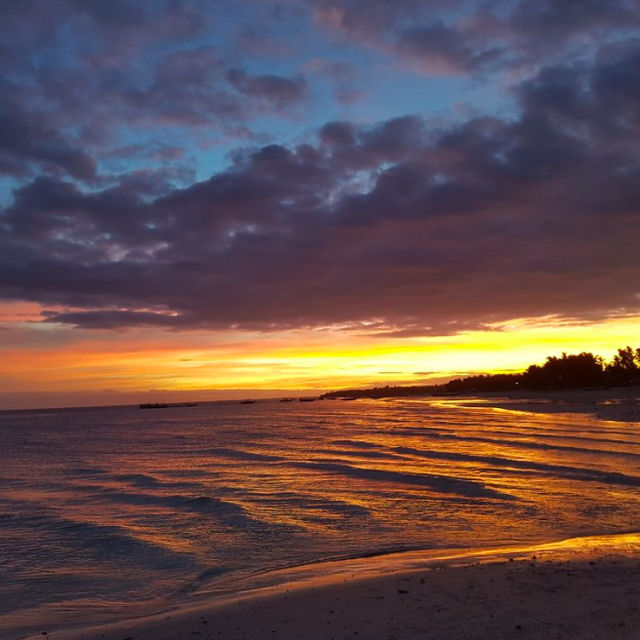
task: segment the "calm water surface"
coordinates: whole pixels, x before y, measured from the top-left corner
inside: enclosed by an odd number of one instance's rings
[[[536,414],[457,405],[455,401],[397,400],[299,403],[215,404],[145,411],[130,407],[0,413],[0,637],[17,638],[25,634],[128,617],[165,608],[172,603],[198,598],[215,589],[229,589],[259,572],[325,559],[404,549],[486,546],[555,540],[575,535],[626,532],[640,528],[640,424],[599,421],[583,415]]]

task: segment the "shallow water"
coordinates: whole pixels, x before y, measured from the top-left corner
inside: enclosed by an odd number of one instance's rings
[[[0,636],[10,638],[56,628],[91,624],[160,610],[177,601],[195,599],[212,590],[230,589],[248,576],[274,569],[316,561],[403,549],[471,548],[548,541],[579,535],[616,533],[639,529],[640,502],[640,424],[605,422],[583,415],[526,413],[458,405],[455,401],[398,400],[298,403],[214,404],[146,411],[131,407],[0,413]]]

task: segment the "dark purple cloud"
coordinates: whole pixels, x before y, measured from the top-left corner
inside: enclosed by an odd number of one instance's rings
[[[240,69],[232,68],[226,72],[226,78],[235,89],[246,96],[253,97],[279,108],[283,108],[303,101],[307,96],[307,86],[304,78],[285,78],[269,74],[251,75]]]
[[[96,179],[96,163],[94,159],[69,142],[52,128],[45,126],[35,114],[12,112],[0,113],[0,172],[16,177],[21,178],[41,172],[45,172],[60,175],[68,175],[81,181],[90,182]]]
[[[399,0],[392,2],[381,0],[322,0],[309,2],[315,13],[316,21],[350,40],[364,43],[394,53],[430,74],[469,73],[483,73],[501,68],[522,70],[555,60],[563,56],[584,54],[606,39],[614,41],[623,33],[640,25],[640,8],[636,0],[490,0],[483,2],[468,0],[437,1],[426,3],[419,0]]]
[[[482,44],[471,38],[468,29],[449,26],[440,21],[436,21],[424,26],[403,29],[397,36],[395,47],[399,54],[418,61],[424,69],[431,73],[442,74],[462,72],[472,72],[498,62],[503,57],[504,51],[502,47],[490,41],[486,44]]]
[[[517,119],[478,117],[435,131],[420,116],[404,116],[371,126],[331,121],[318,130],[317,143],[287,147],[275,144],[236,152],[228,169],[181,190],[165,183],[159,197],[140,175],[91,193],[60,177],[39,177],[15,192],[15,200],[0,216],[0,295],[69,308],[67,312],[47,314],[46,320],[90,327],[155,325],[173,328],[230,327],[262,330],[349,322],[384,334],[449,333],[512,318],[555,314],[570,318],[599,318],[611,313],[639,311],[640,169],[637,146],[640,129],[640,42],[631,38],[602,48],[593,60],[546,67],[513,91],[522,111]]]
[[[356,64],[325,55],[275,73],[202,36],[215,28],[214,14],[195,2],[90,2],[26,0],[0,6],[8,38],[0,51],[0,169],[18,181],[10,203],[0,212],[0,298],[34,301],[63,311],[47,311],[44,321],[96,328],[154,325],[176,329],[232,327],[261,330],[343,324],[384,335],[448,334],[513,318],[555,315],[581,320],[639,311],[640,169],[640,45],[637,3],[626,0],[514,0],[437,2],[356,0],[291,3],[297,20],[315,20],[350,42],[389,52],[429,73],[501,75],[515,105],[509,112],[433,120],[399,105],[397,115],[371,125],[370,118],[348,119],[340,109],[352,106],[361,91]],[[293,142],[232,149],[227,166],[197,183],[184,147],[165,133],[178,131],[194,143],[229,132],[252,140],[252,117],[299,115],[312,103],[316,77],[339,106]],[[278,11],[271,6],[271,24],[239,33],[247,51],[274,40]]]
[[[181,132],[185,148],[206,136],[252,139],[251,119],[264,114],[292,115],[309,96],[305,77],[278,73],[256,74],[245,68],[247,63],[220,35],[226,27],[217,19],[216,8],[191,0],[159,0],[153,2],[50,0],[26,0],[0,4],[2,43],[0,50],[0,171],[19,180],[42,174],[93,183],[117,149],[127,148],[139,162],[150,159],[145,149],[158,145],[158,139],[171,127]],[[177,148],[176,139],[164,146]]]

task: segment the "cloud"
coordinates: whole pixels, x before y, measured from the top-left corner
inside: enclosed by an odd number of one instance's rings
[[[305,78],[288,78],[273,74],[253,75],[236,66],[230,66],[234,60],[215,47],[206,45],[193,48],[186,48],[168,54],[159,60],[152,69],[152,81],[141,85],[133,78],[123,75],[116,75],[112,80],[112,86],[100,86],[100,93],[111,107],[114,116],[128,120],[179,125],[187,127],[201,127],[208,124],[221,125],[227,123],[244,122],[257,113],[286,111],[290,106],[298,104],[307,97]]]
[[[637,145],[640,128],[640,40],[630,32],[638,22],[637,4],[621,0],[560,3],[552,0],[475,3],[467,2],[297,2],[296,11],[313,11],[318,24],[350,41],[389,52],[428,73],[473,74],[509,73],[508,89],[516,107],[510,112],[491,116],[472,110],[447,123],[404,112],[379,122],[347,120],[342,109],[359,86],[356,65],[321,55],[296,68],[251,64],[220,44],[195,39],[209,14],[195,2],[114,3],[26,0],[7,13],[10,41],[0,52],[3,61],[0,166],[19,181],[11,201],[0,213],[0,297],[45,304],[44,322],[95,328],[159,326],[175,329],[236,328],[266,331],[286,328],[340,326],[381,336],[446,335],[522,317],[599,318],[638,311],[640,174]],[[314,97],[310,78],[324,77],[341,108],[293,143],[239,147],[228,154],[228,164],[197,183],[180,140],[233,132],[256,145],[250,123],[259,116],[299,115]],[[62,16],[69,38],[60,42]],[[550,31],[561,45],[549,46]]]
[[[638,132],[640,42],[630,39],[602,47],[595,61],[549,66],[515,90],[522,114],[516,119],[476,117],[434,132],[419,116],[404,116],[369,126],[333,121],[319,128],[317,144],[271,145],[237,151],[227,169],[183,189],[166,182],[159,192],[134,177],[100,190],[88,191],[57,176],[39,177],[15,192],[15,200],[0,216],[0,293],[4,298],[30,300],[68,310],[46,314],[45,321],[104,328],[151,325],[181,329],[210,327],[266,330],[339,324],[389,335],[448,334],[514,318],[547,315],[594,318],[639,308],[640,270],[637,253],[640,170],[635,143]]]
[[[503,54],[503,47],[490,45],[480,46],[480,43],[469,38],[467,30],[456,27],[449,26],[440,21],[436,21],[424,26],[407,28],[398,33],[395,43],[395,48],[398,53],[418,62],[421,68],[432,74],[444,74],[469,73],[485,67],[499,60]]]
[[[111,171],[118,149],[141,150],[136,160],[151,160],[141,149],[164,143],[164,147],[178,154],[206,138],[254,138],[257,134],[252,131],[252,120],[266,114],[284,118],[299,114],[296,110],[310,95],[305,77],[283,73],[252,73],[246,66],[250,63],[220,35],[215,9],[189,0],[161,0],[145,3],[62,0],[27,0],[0,6],[4,46],[0,47],[0,170],[20,181],[42,174],[94,184]],[[155,157],[156,165],[167,160]]]
[[[246,96],[252,97],[272,105],[279,109],[301,102],[307,97],[307,88],[305,78],[286,78],[270,74],[252,75],[247,73],[241,69],[231,68],[226,73],[226,78],[235,89]]]
[[[5,112],[0,114],[0,171],[8,175],[21,178],[40,172],[44,172],[55,175],[67,175],[85,182],[93,182],[96,177],[96,161],[77,147],[72,146],[55,130],[42,124],[34,114]]]
[[[465,0],[425,3],[418,0],[399,0],[393,3],[380,0],[351,0],[347,1],[323,0],[310,3],[317,23],[351,41],[362,43],[396,55],[425,73],[434,75],[463,73],[482,74],[499,69],[521,69],[527,66],[535,68],[570,55],[584,54],[605,40],[614,41],[624,32],[640,25],[640,10],[635,0],[493,0],[481,3]]]

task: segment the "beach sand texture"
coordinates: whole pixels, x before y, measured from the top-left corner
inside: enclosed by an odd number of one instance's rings
[[[313,640],[424,640],[542,638],[593,640],[640,638],[640,534],[579,539],[537,547],[489,550],[476,553],[434,557],[416,552],[316,566],[315,572],[296,577],[296,570],[283,573],[283,583],[218,599],[191,610],[174,610],[157,616],[66,634],[62,632],[47,634],[53,640],[185,640],[189,639],[262,640],[267,638]]]

